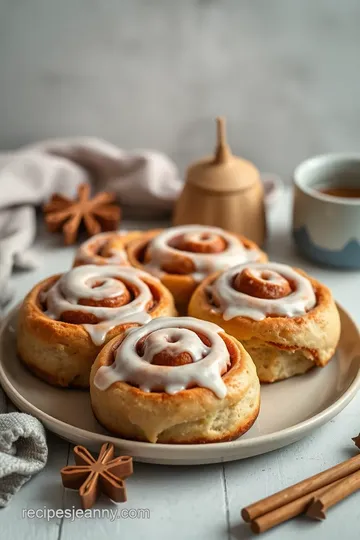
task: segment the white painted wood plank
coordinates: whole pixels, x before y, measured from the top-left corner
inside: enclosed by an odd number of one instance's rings
[[[213,465],[201,467],[174,467],[135,463],[133,476],[127,480],[128,501],[123,504],[115,505],[102,496],[95,508],[125,509],[150,509],[150,519],[127,519],[121,518],[112,522],[106,518],[100,518],[95,520],[77,519],[73,522],[65,519],[62,528],[61,540],[69,540],[118,537],[124,539],[148,540],[155,538],[159,540],[198,540],[202,538],[209,540],[216,540],[227,537],[227,528],[222,465]],[[64,505],[68,508],[80,508],[78,493],[66,489]]]
[[[48,521],[46,519],[23,517],[23,510],[28,509],[40,510],[49,509],[60,509],[63,505],[63,495],[65,491],[62,487],[59,471],[67,462],[69,444],[56,436],[48,433],[49,457],[45,469],[31,479],[13,498],[7,507],[0,511],[0,538],[6,540],[20,540],[24,539],[31,540],[57,540],[59,536],[60,519],[55,517]]]
[[[240,462],[227,463],[225,467],[227,492],[229,504],[231,539],[253,538],[248,525],[243,522],[240,516],[240,509],[247,505],[334,465],[356,454],[357,450],[350,439],[360,431],[359,416],[360,394],[340,415],[305,439],[284,449]],[[327,519],[321,523],[302,517],[290,521],[267,532],[265,536],[267,540],[295,540],[299,539],[316,540],[320,538],[351,540],[357,538],[360,513],[359,494],[355,494],[329,511]]]

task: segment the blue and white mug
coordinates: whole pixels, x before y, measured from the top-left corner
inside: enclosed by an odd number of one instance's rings
[[[302,254],[317,262],[331,266],[353,269],[360,268],[360,198],[345,198],[321,193],[322,189],[342,186],[348,188],[360,189],[360,154],[328,154],[311,158],[298,166],[294,173],[293,235],[295,242]]]

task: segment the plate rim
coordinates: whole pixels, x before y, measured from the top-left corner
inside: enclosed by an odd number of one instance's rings
[[[294,442],[314,429],[330,420],[342,411],[355,396],[360,387],[360,362],[357,373],[349,386],[336,401],[315,415],[292,426],[271,433],[260,435],[254,438],[248,439],[239,438],[233,441],[204,444],[175,444],[153,443],[123,439],[107,433],[101,434],[71,425],[48,414],[24,398],[8,380],[0,357],[0,381],[3,389],[9,398],[20,410],[37,418],[51,431],[64,438],[59,432],[64,433],[70,429],[75,438],[92,439],[95,444],[101,444],[105,438],[119,447],[133,451],[135,457],[145,461],[147,458],[141,456],[144,450],[148,453],[148,460],[157,460],[156,454],[171,451],[171,455],[166,457],[158,456],[159,464],[179,460],[181,455],[182,461],[189,460],[197,461],[202,457],[197,453],[203,454],[204,464],[210,459],[212,463],[216,462],[227,461],[225,453],[239,448],[239,453],[244,450],[250,450],[254,447],[262,447],[261,451],[251,455],[262,454]],[[0,342],[9,323],[19,309],[21,302],[7,313],[1,322],[0,329]],[[360,333],[357,324],[348,312],[336,301],[339,312],[349,319],[355,328],[360,342]],[[229,458],[241,460],[242,456]],[[268,450],[262,448],[271,445]],[[52,424],[56,426],[57,430],[53,429]],[[280,445],[274,447],[274,442]],[[287,438],[290,442],[284,442]]]

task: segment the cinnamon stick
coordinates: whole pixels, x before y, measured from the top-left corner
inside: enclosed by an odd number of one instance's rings
[[[321,520],[326,518],[325,512],[330,508],[356,491],[360,489],[360,471],[358,471],[330,486],[322,493],[315,495],[311,504],[307,510],[306,515],[314,519]]]
[[[262,516],[310,493],[339,480],[355,472],[360,470],[360,454],[359,454],[331,468],[302,481],[273,495],[272,495],[242,509],[241,514],[244,521],[249,522],[254,520],[260,516]]]
[[[259,517],[251,522],[251,528],[254,533],[262,533],[284,522],[297,516],[306,511],[307,508],[315,498],[319,497],[330,488],[334,488],[344,480],[341,479],[317,490],[309,493],[289,503]]]

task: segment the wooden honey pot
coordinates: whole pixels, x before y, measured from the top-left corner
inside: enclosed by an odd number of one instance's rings
[[[202,224],[221,227],[227,230],[242,234],[260,245],[264,243],[266,230],[264,191],[259,172],[255,166],[250,162],[233,155],[226,141],[225,122],[224,118],[217,118],[217,146],[214,156],[207,157],[189,166],[184,188],[176,204],[173,216],[173,225],[192,224]]]

